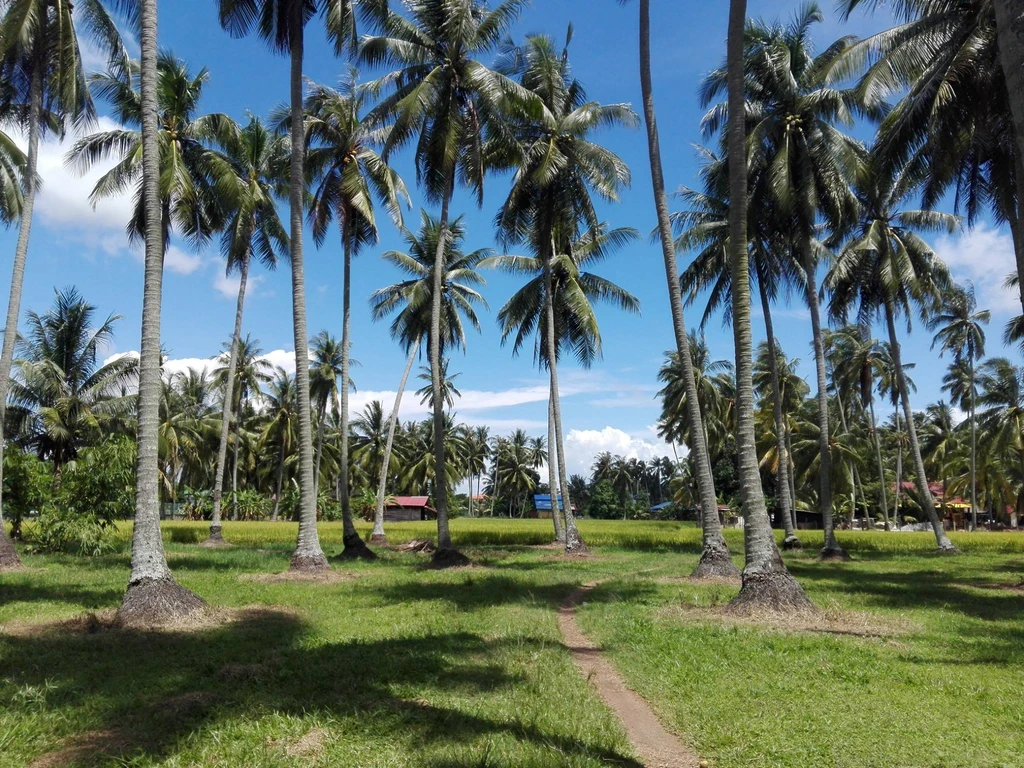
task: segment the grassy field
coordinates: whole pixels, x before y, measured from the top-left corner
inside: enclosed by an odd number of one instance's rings
[[[179,579],[216,606],[244,609],[233,622],[185,632],[139,633],[42,629],[38,624],[116,607],[127,578],[127,552],[97,558],[27,557],[28,572],[0,576],[0,767],[45,766],[417,766],[459,768],[502,766],[639,766],[617,723],[572,666],[557,630],[556,606],[579,582],[604,581],[580,610],[580,622],[668,724],[716,768],[1024,766],[1024,537],[1012,534],[967,534],[956,539],[965,555],[934,557],[928,535],[839,534],[857,560],[848,564],[816,564],[810,554],[788,558],[791,567],[829,619],[819,627],[723,623],[713,609],[734,594],[734,586],[698,586],[679,580],[696,562],[699,531],[679,524],[584,521],[581,527],[596,556],[568,562],[549,550],[529,547],[550,540],[550,521],[457,520],[452,532],[478,566],[449,572],[428,570],[421,556],[384,551],[381,562],[336,565],[349,577],[334,583],[275,583],[250,578],[285,570],[296,530],[292,524],[225,524],[233,550],[212,552],[195,547],[203,526],[185,523],[166,524],[169,559]],[[402,524],[388,531],[394,542],[431,535],[431,524]],[[320,531],[329,554],[339,550],[340,527],[326,523]]]

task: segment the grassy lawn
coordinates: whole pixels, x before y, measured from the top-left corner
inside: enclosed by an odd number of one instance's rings
[[[28,557],[29,572],[0,576],[0,767],[55,765],[186,766],[429,766],[433,767],[638,765],[620,728],[575,670],[559,637],[554,609],[571,588],[584,581],[607,580],[579,612],[584,629],[598,639],[630,682],[711,765],[725,768],[756,766],[1021,766],[1024,762],[1024,591],[1013,588],[1024,572],[1024,536],[979,534],[957,540],[968,552],[954,559],[931,556],[927,537],[852,533],[840,538],[858,559],[846,565],[817,564],[807,555],[789,561],[819,606],[867,614],[892,631],[879,638],[724,624],[684,608],[727,601],[735,588],[666,581],[687,573],[696,560],[699,531],[679,524],[585,521],[581,528],[597,554],[586,561],[564,561],[551,551],[527,547],[550,540],[550,521],[459,520],[453,525],[456,542],[480,565],[451,572],[428,571],[421,556],[384,552],[381,562],[336,564],[352,578],[329,584],[271,583],[238,577],[285,570],[296,531],[291,524],[225,524],[225,536],[239,547],[214,553],[193,546],[202,525],[167,524],[168,556],[178,578],[217,607],[265,606],[224,625],[174,633],[37,631],[27,625],[116,607],[127,578],[127,552],[100,558]],[[431,534],[432,524],[404,524],[390,529],[393,542]],[[329,554],[339,549],[340,528],[327,523],[321,533]],[[124,753],[119,759],[95,760],[95,744]]]

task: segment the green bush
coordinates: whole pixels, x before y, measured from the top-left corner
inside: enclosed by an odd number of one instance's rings
[[[50,498],[52,492],[53,478],[51,465],[39,459],[33,454],[24,452],[15,446],[11,446],[4,451],[3,466],[3,493],[4,515],[11,525],[11,536],[16,539],[21,537],[22,518],[39,513]]]
[[[104,554],[113,550],[115,546],[114,528],[100,520],[95,515],[68,508],[61,508],[54,504],[48,504],[32,529],[32,540],[28,549],[34,553],[61,553],[94,556]]]

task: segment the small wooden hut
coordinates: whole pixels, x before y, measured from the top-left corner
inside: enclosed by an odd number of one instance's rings
[[[398,522],[421,521],[436,518],[436,510],[429,506],[427,496],[398,496],[390,499],[385,505],[384,516],[385,522]]]

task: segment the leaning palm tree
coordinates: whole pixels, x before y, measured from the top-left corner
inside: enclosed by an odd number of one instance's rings
[[[440,204],[439,231],[436,246],[430,332],[428,336],[429,354],[435,392],[433,402],[435,474],[440,477],[445,475],[444,414],[440,388],[442,287],[441,281],[446,269],[442,260],[448,239],[449,211],[457,179],[463,179],[481,205],[487,156],[483,150],[484,130],[500,116],[510,96],[526,97],[515,83],[481,64],[476,58],[494,49],[501,42],[523,6],[522,0],[506,0],[492,10],[479,0],[408,0],[405,5],[409,18],[388,11],[376,20],[381,34],[363,41],[360,57],[371,66],[392,65],[398,69],[378,82],[393,87],[373,111],[373,118],[391,121],[384,147],[384,156],[418,136],[415,153],[417,176],[428,201]],[[453,547],[448,526],[447,484],[436,483],[438,547],[433,559],[438,563],[462,564],[466,561]]]
[[[310,213],[315,243],[322,247],[330,222],[336,219],[341,236],[343,260],[342,325],[340,379],[347,382],[350,368],[351,260],[364,246],[375,243],[378,236],[373,200],[375,196],[381,201],[396,225],[402,225],[400,200],[409,198],[404,182],[371,147],[376,139],[373,129],[361,114],[368,95],[367,89],[356,85],[354,72],[339,90],[315,85],[306,99],[307,175],[315,180]],[[340,481],[344,547],[342,557],[373,558],[372,554],[356,531],[352,522],[349,493],[349,388],[343,385],[340,390]],[[320,455],[318,448],[316,472],[318,476]]]
[[[480,326],[475,307],[487,304],[475,287],[484,284],[484,278],[476,271],[481,262],[492,253],[486,249],[465,253],[459,248],[466,235],[461,216],[447,226],[443,258],[437,261],[436,256],[441,230],[440,222],[422,211],[420,230],[416,233],[402,229],[409,252],[390,251],[383,254],[384,259],[408,274],[409,278],[376,291],[369,299],[374,320],[396,314],[389,331],[409,355],[396,396],[389,424],[387,443],[378,481],[375,517],[371,541],[386,542],[383,526],[383,509],[387,477],[402,398],[415,357],[420,350],[423,339],[429,336],[432,322],[435,286],[440,284],[441,312],[439,353],[443,361],[448,349],[466,349],[465,321],[479,332]],[[434,277],[439,265],[445,270],[439,281]],[[431,378],[432,396],[435,379]]]
[[[958,551],[945,533],[935,509],[929,489],[904,370],[896,320],[901,313],[909,324],[915,308],[925,314],[934,308],[949,278],[945,266],[915,231],[955,231],[959,224],[957,217],[934,212],[901,210],[902,203],[917,189],[924,167],[914,162],[897,171],[886,167],[872,157],[858,178],[857,191],[862,214],[857,233],[837,257],[824,283],[832,292],[830,312],[843,322],[855,305],[861,322],[870,322],[881,314],[887,326],[896,387],[902,407],[921,506],[933,529],[939,550],[946,552]]]
[[[816,273],[823,250],[814,235],[822,218],[835,232],[852,219],[857,206],[847,182],[859,163],[858,144],[835,128],[836,121],[851,125],[857,103],[854,92],[823,86],[820,80],[836,58],[852,43],[844,38],[816,57],[810,38],[811,27],[824,19],[816,3],[802,5],[790,25],[768,25],[753,20],[746,26],[743,52],[746,72],[745,101],[735,106],[744,106],[750,135],[758,137],[747,152],[743,145],[736,148],[747,160],[749,171],[763,184],[773,213],[779,241],[790,241],[802,270],[811,321],[816,367],[821,471],[819,501],[826,537],[821,557],[847,557],[835,539],[832,504],[829,414],[827,379]],[[709,105],[728,85],[728,71],[720,69],[708,75],[701,92],[702,104]],[[704,132],[716,133],[731,112],[726,105],[717,104],[704,116]]]
[[[141,215],[137,217],[139,226],[130,232],[144,234],[145,246],[144,287],[139,375],[136,487],[136,513],[133,531],[131,569],[128,586],[118,613],[119,621],[126,625],[146,625],[184,620],[202,612],[206,605],[201,598],[175,581],[167,564],[160,527],[158,434],[161,379],[160,309],[161,305],[163,261],[166,245],[165,201],[168,195],[162,194],[160,115],[156,0],[139,0],[141,61],[138,119],[140,126],[142,164]]]
[[[38,182],[39,140],[50,129],[62,138],[69,122],[77,128],[95,119],[95,110],[86,81],[78,36],[99,42],[111,65],[125,67],[127,59],[116,25],[100,0],[81,0],[75,3],[49,0],[0,0],[0,78],[5,108],[14,103],[24,107],[21,119],[26,129],[28,148],[24,156],[4,133],[0,142],[0,169],[4,183],[2,217],[5,221],[17,215],[19,224],[0,363],[0,435],[3,429],[10,374],[15,348],[23,285]],[[20,561],[3,527],[2,502],[0,497],[0,570],[20,567]],[[0,439],[0,478],[2,474],[3,445]]]
[[[668,287],[669,302],[676,345],[676,357],[681,367],[682,383],[688,394],[686,401],[690,410],[688,417],[691,423],[697,425],[690,448],[692,452],[703,520],[704,546],[702,561],[719,563],[721,568],[731,571],[727,545],[721,535],[718,517],[718,503],[709,449],[705,442],[703,426],[699,409],[691,352],[688,346],[690,339],[687,333],[682,295],[678,280],[679,272],[667,198],[654,99],[651,66],[650,23],[650,0],[639,0],[639,67],[644,119],[659,240],[661,246]],[[745,15],[745,3],[741,13]]]
[[[976,430],[976,406],[975,365],[984,356],[985,334],[983,326],[989,322],[991,315],[988,310],[978,311],[973,284],[969,284],[963,288],[957,287],[943,293],[940,309],[929,321],[929,327],[936,332],[933,341],[932,348],[939,344],[941,352],[949,351],[954,355],[954,363],[965,363],[969,373],[965,397],[960,401],[967,409],[970,432],[970,489],[972,530],[977,528]]]
[[[536,359],[549,372],[555,443],[552,448],[556,461],[548,464],[552,498],[558,497],[554,468],[557,463],[563,503],[570,510],[558,383],[558,323],[555,313],[555,291],[552,272],[555,256],[569,251],[580,229],[595,247],[603,234],[593,198],[596,194],[607,201],[617,201],[620,189],[629,185],[629,169],[616,154],[594,142],[590,136],[600,127],[634,125],[637,117],[626,104],[604,105],[588,100],[582,84],[572,76],[567,53],[572,30],[570,26],[565,48],[559,53],[549,36],[529,36],[524,47],[508,51],[503,69],[536,97],[535,113],[517,114],[508,119],[507,130],[491,143],[496,155],[508,150],[507,161],[515,170],[511,189],[496,218],[501,243],[507,247],[526,243],[538,257],[542,281],[543,318],[533,317],[539,336]],[[587,551],[573,520],[567,514],[565,543],[568,554]],[[578,355],[586,365],[586,355]]]
[[[215,158],[213,164],[217,177],[217,189],[230,213],[221,238],[221,246],[227,262],[227,274],[237,271],[239,276],[234,327],[229,349],[227,370],[224,380],[224,404],[215,469],[210,534],[204,545],[210,547],[224,546],[221,522],[221,502],[231,416],[229,405],[234,402],[235,369],[241,336],[244,304],[251,260],[255,257],[268,269],[274,269],[281,255],[287,252],[288,238],[277,213],[274,192],[280,189],[288,151],[287,141],[270,133],[259,118],[252,117],[248,125],[238,132],[230,132],[225,140],[225,159]]]
[[[298,478],[301,514],[297,546],[290,565],[293,570],[319,570],[330,567],[320,545],[316,526],[317,502],[315,490],[309,379],[309,363],[303,244],[303,221],[306,192],[305,151],[292,151],[290,155],[289,191],[290,257],[292,272],[292,296],[298,420]],[[235,37],[244,37],[254,30],[275,52],[290,55],[290,125],[292,136],[304,136],[303,81],[304,33],[306,24],[316,13],[324,17],[328,36],[337,55],[355,46],[356,27],[352,0],[218,0],[220,25]],[[303,146],[302,142],[292,140],[293,149]]]

